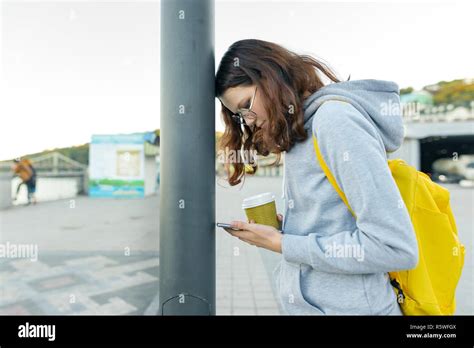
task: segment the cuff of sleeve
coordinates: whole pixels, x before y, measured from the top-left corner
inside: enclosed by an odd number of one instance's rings
[[[299,264],[304,263],[311,265],[311,260],[309,259],[309,255],[307,251],[307,236],[303,236],[287,234],[283,234],[282,241],[282,255],[286,261]]]

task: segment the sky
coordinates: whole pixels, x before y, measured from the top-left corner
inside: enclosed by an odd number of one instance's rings
[[[151,0],[137,1],[82,0],[76,1],[0,0],[0,161],[52,148],[78,145],[89,142],[92,134],[141,132],[159,128],[160,98],[160,2]],[[393,80],[401,87],[412,86],[416,88],[443,80],[474,77],[472,34],[472,17],[474,6],[473,1],[373,1],[367,2],[345,1],[247,1],[215,0],[215,47],[216,67],[228,47],[237,40],[252,38],[275,42],[300,54],[309,54],[325,61],[345,80],[350,73],[351,80],[369,78]],[[219,114],[220,104],[216,98],[216,130],[224,130]]]

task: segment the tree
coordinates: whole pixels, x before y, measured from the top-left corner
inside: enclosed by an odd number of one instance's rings
[[[406,87],[408,88],[404,88],[400,89],[400,95],[409,94],[413,92],[414,90],[414,88],[412,87]]]

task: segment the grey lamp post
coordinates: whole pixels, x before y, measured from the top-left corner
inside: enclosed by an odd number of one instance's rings
[[[160,270],[159,289],[160,315],[215,315],[215,107],[214,84],[215,69],[214,52],[214,0],[161,0],[161,86],[160,137],[161,156],[160,199]]]

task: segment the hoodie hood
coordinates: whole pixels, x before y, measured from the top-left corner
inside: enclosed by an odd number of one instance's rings
[[[372,123],[379,133],[383,142],[387,152],[392,152],[396,150],[401,146],[404,135],[400,104],[399,87],[395,82],[370,79],[362,80],[344,81],[327,85],[321,88],[306,99],[303,104],[305,129],[311,129],[311,120],[319,106],[325,101],[332,99],[337,99],[351,103],[361,113],[361,117],[365,117]]]

